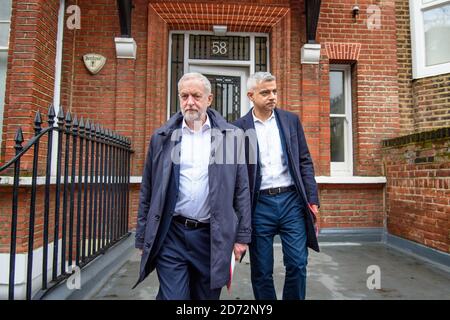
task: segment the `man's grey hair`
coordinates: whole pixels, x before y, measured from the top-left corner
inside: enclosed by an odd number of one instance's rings
[[[247,91],[252,92],[259,83],[266,82],[276,81],[276,77],[274,76],[269,72],[256,72],[249,77],[247,81]]]
[[[182,76],[178,82],[178,91],[180,91],[181,83],[185,81],[192,80],[200,80],[203,84],[205,88],[205,92],[207,95],[211,94],[211,84],[209,80],[203,75],[200,73],[194,72],[190,72],[192,73],[187,73]]]

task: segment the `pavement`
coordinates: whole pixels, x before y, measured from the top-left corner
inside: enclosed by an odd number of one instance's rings
[[[397,250],[382,243],[373,243],[351,242],[339,243],[321,243],[321,253],[309,251],[307,290],[307,299],[318,300],[408,300],[425,299],[450,300],[450,268],[442,267]],[[129,260],[114,274],[109,278],[105,285],[98,290],[91,299],[100,300],[154,300],[158,290],[158,282],[156,271],[149,275],[135,290],[130,290],[137,280],[140,258],[137,250]],[[236,265],[234,278],[230,291],[224,288],[221,294],[220,300],[254,300],[250,278],[250,262],[247,254],[241,263]],[[274,278],[277,295],[281,300],[285,272],[282,260],[281,243],[274,243]]]

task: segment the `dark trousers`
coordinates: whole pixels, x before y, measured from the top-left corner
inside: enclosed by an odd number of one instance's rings
[[[283,291],[283,299],[305,299],[308,250],[306,244],[306,234],[304,216],[304,206],[296,191],[291,191],[272,196],[268,195],[259,195],[253,218],[253,225],[252,240],[249,248],[251,267],[251,278],[254,295],[257,300],[277,300],[273,279],[273,267],[274,263],[273,252],[273,240],[275,235],[279,234],[281,239],[284,265],[286,269],[286,273]]]
[[[210,289],[210,227],[202,227],[194,229],[190,229],[173,220],[156,261],[156,269],[160,285],[156,300],[218,300],[220,295],[221,289]]]

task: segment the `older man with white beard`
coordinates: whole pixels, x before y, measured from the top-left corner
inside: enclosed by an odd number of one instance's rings
[[[157,130],[152,136],[146,160],[141,187],[135,246],[142,251],[142,259],[138,283],[156,268],[160,285],[157,299],[195,300],[219,299],[221,288],[230,281],[230,259],[233,251],[237,260],[243,255],[251,238],[250,196],[248,182],[247,170],[244,163],[219,163],[212,161],[215,154],[226,149],[226,145],[212,141],[223,141],[226,134],[238,129],[227,123],[220,114],[209,108],[212,102],[211,85],[208,79],[199,73],[188,73],[181,78],[178,84],[181,111],[171,117],[165,125]],[[237,139],[237,148],[244,148]]]

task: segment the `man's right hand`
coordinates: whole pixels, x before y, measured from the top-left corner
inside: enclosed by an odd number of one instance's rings
[[[140,254],[141,257],[143,254],[143,249],[138,249]]]

